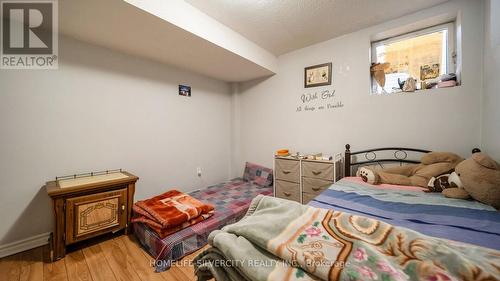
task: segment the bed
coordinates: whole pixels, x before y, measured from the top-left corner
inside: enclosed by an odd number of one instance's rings
[[[351,177],[358,166],[373,165],[382,166],[387,163],[395,163],[399,165],[419,163],[419,159],[422,154],[431,151],[419,149],[395,147],[381,148],[350,152],[350,144],[346,144],[344,167],[345,177],[313,199],[308,205],[316,207],[339,210],[359,215],[371,217],[391,224],[408,228],[431,236],[455,240],[494,249],[500,250],[500,215],[493,207],[474,201],[446,198],[440,193],[425,193],[417,187],[382,185],[375,186],[365,183],[357,177]],[[480,150],[475,148],[472,152],[476,152]]]
[[[260,197],[252,202],[251,210],[244,219],[211,234],[209,238],[211,247],[195,259],[197,274],[201,281],[218,274],[232,280],[243,278],[253,279],[292,280],[313,280],[317,277],[324,280],[452,280],[500,280],[500,213],[492,207],[474,201],[446,198],[439,193],[427,193],[418,187],[383,185],[370,185],[353,176],[358,167],[368,165],[380,166],[414,164],[429,150],[395,147],[380,148],[352,152],[347,144],[344,162],[344,178],[331,186],[310,202],[308,206],[317,207],[321,215],[313,216],[310,209],[295,203],[275,198]],[[240,263],[251,259],[260,259],[273,265],[285,260],[285,265],[255,268],[254,264]],[[219,259],[239,262],[237,267],[212,267],[213,261]],[[320,261],[317,268],[315,260]]]
[[[172,234],[162,239],[152,230],[144,224],[138,223],[133,224],[134,233],[140,243],[143,247],[151,256],[155,258],[155,271],[160,272],[167,270],[171,267],[172,262],[179,260],[206,245],[209,233],[226,225],[236,222],[244,216],[253,198],[260,194],[272,196],[273,192],[272,185],[272,170],[252,163],[247,163],[243,178],[238,178],[203,189],[191,192],[190,195],[204,202],[215,205],[215,211],[213,216],[206,220]]]
[[[369,217],[395,225],[411,229],[430,236],[455,240],[494,249],[500,250],[500,216],[494,208],[475,201],[445,198],[439,193],[425,193],[421,191],[403,189],[388,189],[389,187],[374,187],[361,181],[356,177],[346,177],[336,183],[309,202],[309,206],[328,209],[333,209],[357,215]]]

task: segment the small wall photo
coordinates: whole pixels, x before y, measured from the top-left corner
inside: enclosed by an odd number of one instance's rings
[[[191,87],[186,85],[179,85],[179,95],[184,96],[191,97]]]

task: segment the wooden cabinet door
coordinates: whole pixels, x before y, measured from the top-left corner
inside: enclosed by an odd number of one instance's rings
[[[91,237],[107,232],[118,230],[126,227],[127,205],[127,188],[117,190],[71,198],[66,200],[66,244],[70,244]]]

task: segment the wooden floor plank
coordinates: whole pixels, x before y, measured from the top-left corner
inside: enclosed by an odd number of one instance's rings
[[[176,265],[173,265],[169,270],[159,273],[164,279],[169,280],[196,280],[194,277],[194,272],[191,277],[189,273],[189,271],[185,272],[180,268]],[[153,258],[139,246],[139,242],[137,240],[134,236],[129,236],[126,238],[138,248],[141,249],[141,252],[148,261],[153,261]]]
[[[86,262],[85,257],[82,250],[77,250],[66,255],[65,260],[66,268],[69,281],[91,281],[93,280],[88,266]]]
[[[183,258],[181,261],[174,263],[170,269],[166,271],[160,273],[164,279],[171,280],[197,280],[194,274],[194,269],[192,266],[192,261],[194,257],[198,255],[199,251],[202,251],[205,247]],[[153,259],[148,253],[143,250],[138,246],[145,257],[149,260]],[[128,239],[137,245],[139,243],[134,236],[129,236]]]
[[[155,260],[147,252],[142,249],[134,237],[124,235],[108,240],[98,241],[92,245],[81,245],[85,248],[80,248],[68,253],[64,258],[52,263],[49,258],[49,247],[45,246],[0,259],[0,281],[6,281],[123,281],[159,281],[182,280],[196,280],[191,261],[202,249],[189,255],[166,271],[161,273],[155,273],[151,263]]]
[[[48,261],[49,251],[48,246],[43,247],[44,265],[44,269],[43,273],[44,279],[46,281],[68,281],[68,278],[65,265],[65,259],[61,259],[57,261],[53,262]]]
[[[20,278],[21,269],[20,254],[16,254],[1,259],[0,262],[0,276],[2,277],[2,281],[18,281]]]
[[[133,269],[134,269],[142,281],[163,281],[167,280],[168,281],[173,279],[164,279],[161,274],[154,272],[154,268],[150,264],[152,259],[150,257],[149,259],[144,255],[144,251],[128,236],[121,236],[114,239],[122,250],[122,251],[128,255],[128,260]]]
[[[117,279],[124,281],[141,281],[141,280],[129,261],[129,256],[124,253],[120,247],[117,242],[111,239],[100,243],[99,245],[103,251],[104,255],[108,262]]]
[[[90,272],[93,281],[110,281],[117,280],[107,261],[99,244],[90,245],[82,250]]]
[[[175,271],[180,271],[190,280],[195,280],[197,279],[194,273],[193,261],[196,256],[202,251],[208,247],[206,246],[201,249],[185,257],[181,260],[175,263],[170,270]]]
[[[43,281],[44,274],[43,247],[39,247],[34,249],[21,253],[20,260],[21,264],[20,281]]]

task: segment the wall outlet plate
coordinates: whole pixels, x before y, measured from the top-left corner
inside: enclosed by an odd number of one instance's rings
[[[198,177],[201,177],[202,173],[202,171],[201,167],[197,167],[197,173]]]

